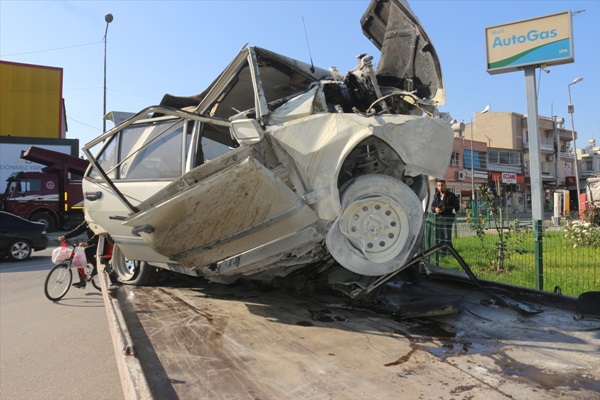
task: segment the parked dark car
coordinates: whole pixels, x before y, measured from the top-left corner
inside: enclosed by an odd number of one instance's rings
[[[49,239],[46,234],[45,224],[40,222],[33,222],[7,212],[0,211],[0,259],[7,257],[13,261],[23,261],[30,257],[33,251],[39,251],[47,248]]]

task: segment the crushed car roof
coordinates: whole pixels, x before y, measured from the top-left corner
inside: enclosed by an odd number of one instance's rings
[[[221,118],[229,118],[240,112],[255,108],[260,111],[261,106],[254,97],[254,92],[248,89],[248,85],[260,80],[267,102],[286,98],[306,91],[310,84],[319,80],[332,78],[329,71],[277,53],[263,48],[253,46],[243,48],[236,57],[205,91],[197,95],[185,97],[174,96],[166,94],[160,105],[180,108],[197,105],[196,113]],[[405,0],[382,0],[371,2],[361,19],[362,31],[381,52],[376,74],[380,85],[391,86],[414,93],[422,100],[430,100],[436,105],[442,105],[445,100],[442,72],[437,53],[425,31]],[[256,56],[258,71],[251,70],[249,59]],[[256,71],[260,76],[259,80],[255,75]]]

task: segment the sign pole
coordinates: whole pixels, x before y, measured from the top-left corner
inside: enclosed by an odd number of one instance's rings
[[[535,67],[527,67],[525,70],[525,75],[527,106],[527,130],[529,134],[529,157],[530,171],[532,212],[534,236],[535,254],[535,261],[537,289],[543,290],[543,245],[542,241],[543,235],[543,214],[544,194],[541,174],[540,151],[538,123],[537,93],[535,79]]]
[[[527,106],[527,129],[529,136],[529,154],[531,190],[531,200],[535,247],[535,256],[537,288],[543,291],[543,264],[542,245],[544,192],[541,175],[540,150],[538,124],[537,93],[535,79],[535,68],[540,68],[574,62],[572,22],[572,15],[570,11],[489,27],[485,31],[486,41],[487,73],[494,74],[523,70],[525,75]]]

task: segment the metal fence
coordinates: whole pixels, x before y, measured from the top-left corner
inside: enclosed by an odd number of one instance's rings
[[[573,221],[543,221],[543,231],[541,245],[536,246],[531,217],[518,219],[513,217],[498,221],[491,218],[479,221],[463,217],[444,219],[429,213],[426,218],[425,241],[425,248],[428,249],[444,240],[444,231],[451,226],[451,243],[478,278],[486,280],[530,288],[560,292],[567,295],[576,296],[588,291],[600,291],[600,228]],[[439,251],[428,257],[429,264],[452,269],[463,270],[452,255]]]

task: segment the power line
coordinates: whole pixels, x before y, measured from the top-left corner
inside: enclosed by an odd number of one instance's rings
[[[86,126],[94,129],[100,131],[102,131],[102,129],[98,128],[83,122],[77,120],[70,117],[67,117],[67,119],[75,122]]]
[[[130,93],[114,89],[108,88],[109,91],[113,92],[127,95],[135,97],[137,97],[150,100],[156,100],[156,98],[154,97],[149,97],[147,96]]]
[[[28,52],[18,53],[8,54],[4,54],[0,55],[0,57],[7,57],[32,54],[47,52],[73,48],[77,47],[81,47],[99,44],[103,42],[92,42],[94,43],[89,43],[76,45],[57,48],[42,50]]]
[[[112,92],[126,95],[134,97],[141,98],[149,100],[156,101],[156,97],[150,97],[145,95],[141,95],[123,91],[109,88],[106,89],[111,92]],[[96,86],[92,87],[78,87],[64,88],[63,90],[64,92],[73,91],[81,91],[100,90],[103,88],[101,87]]]

